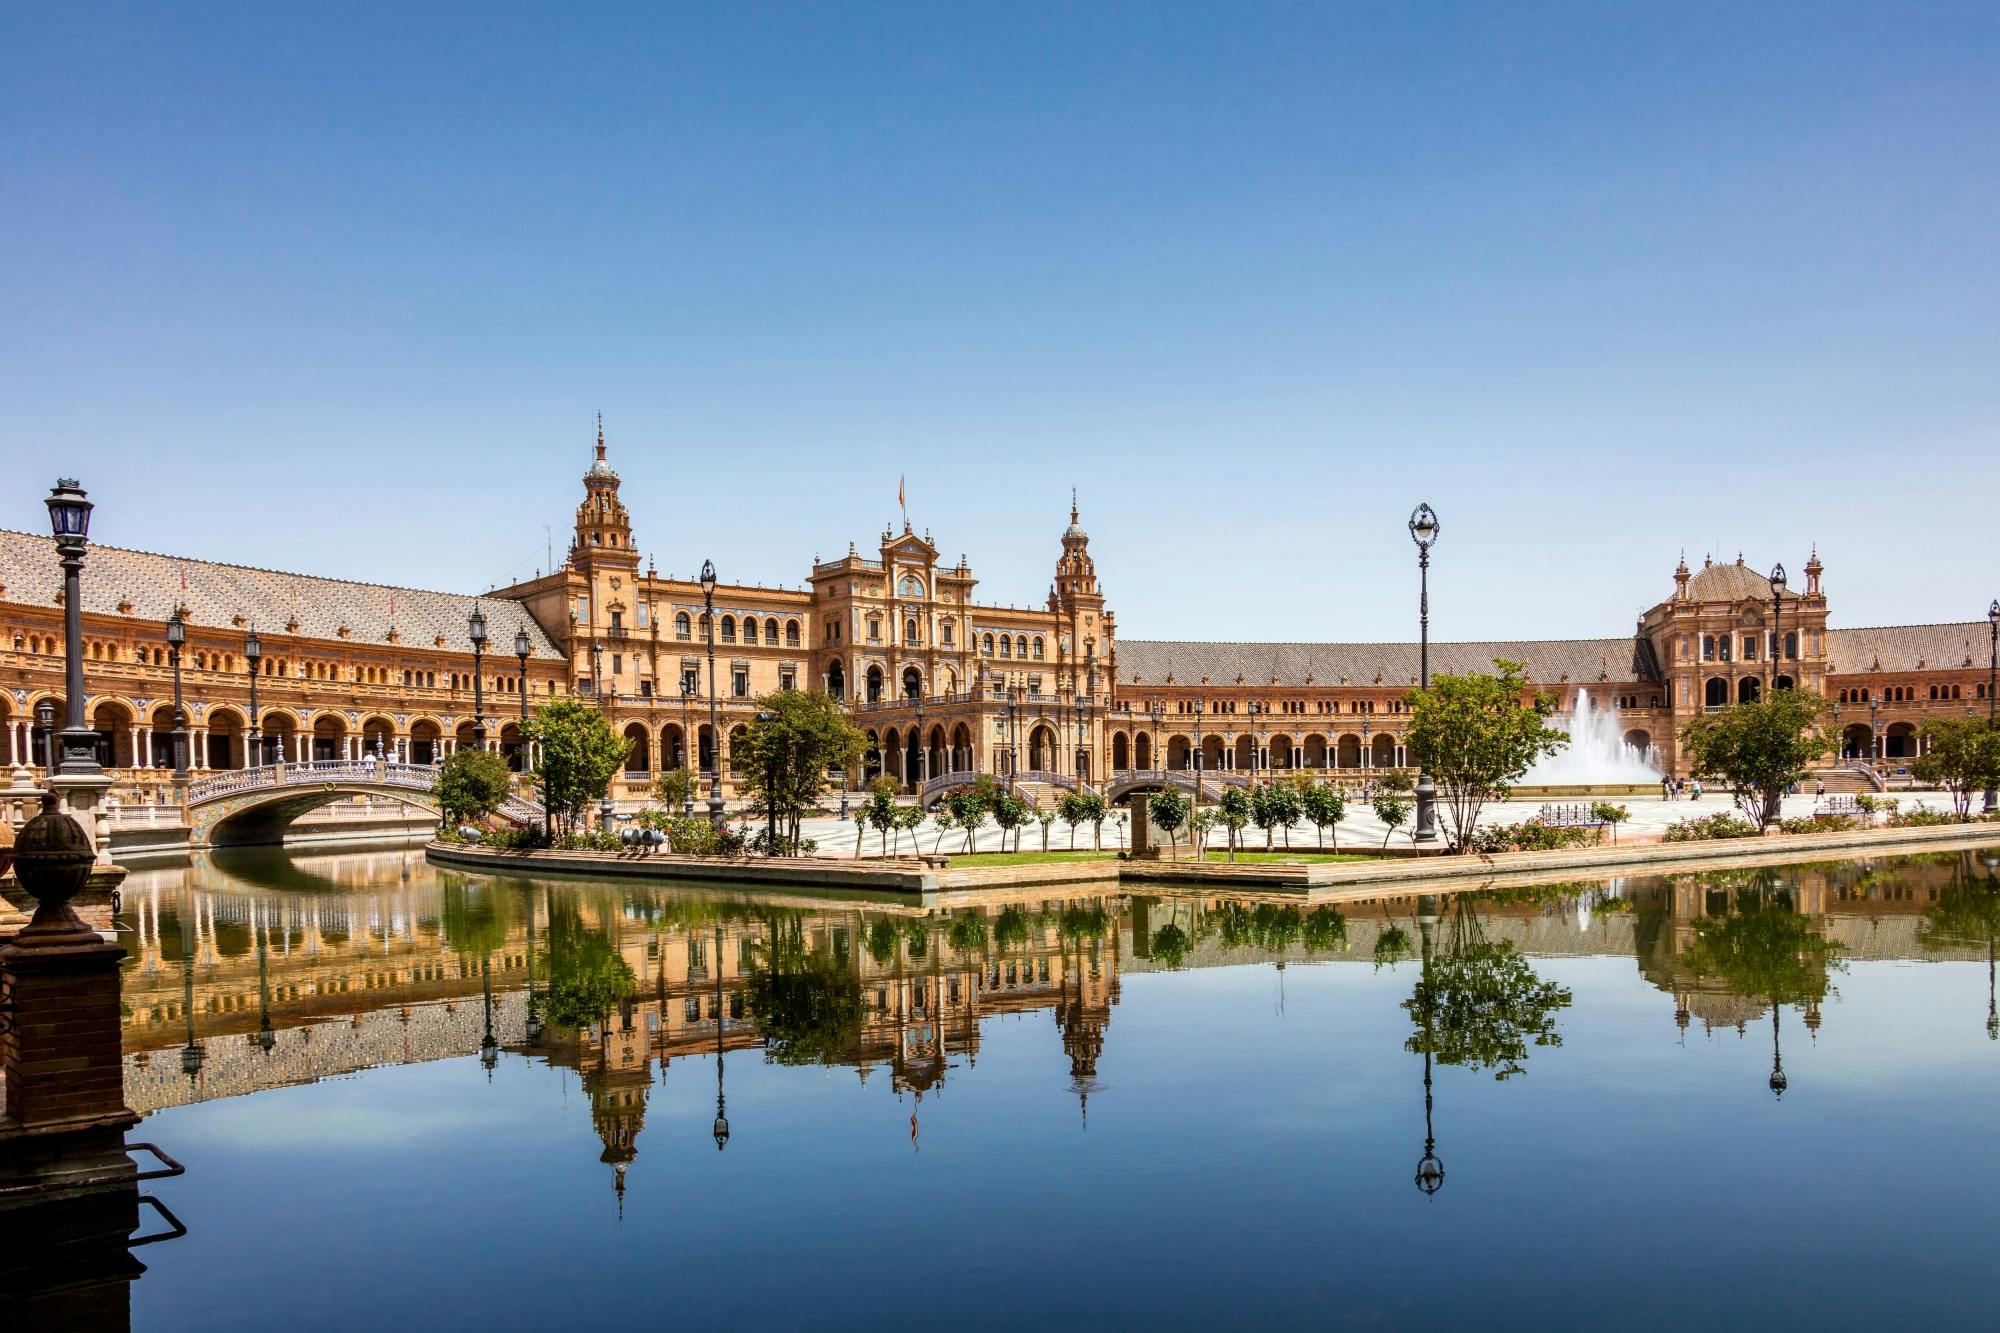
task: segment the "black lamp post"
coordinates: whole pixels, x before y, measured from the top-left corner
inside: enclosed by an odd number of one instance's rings
[[[39,742],[41,761],[48,774],[52,776],[59,770],[55,744],[55,711],[53,703],[46,697],[37,703],[35,711],[35,740]]]
[[[715,970],[716,978],[715,1021],[717,1036],[717,1077],[718,1081],[717,1110],[712,1129],[714,1139],[719,1152],[725,1148],[730,1135],[730,1129],[726,1114],[726,1100],[724,1088],[724,1035],[722,971],[723,967],[721,923],[718,919],[715,929]]]
[[[1436,1000],[1430,989],[1437,909],[1435,896],[1425,895],[1419,898],[1418,922],[1420,927],[1422,958],[1422,984],[1425,995],[1423,1014],[1425,1032],[1424,1051],[1424,1097],[1426,1124],[1424,1151],[1416,1168],[1414,1184],[1426,1196],[1434,1195],[1441,1188],[1445,1174],[1441,1159],[1436,1155],[1433,1122],[1432,1065],[1432,1020]]]
[[[498,1044],[493,1029],[493,1001],[490,970],[490,949],[482,957],[481,964],[484,1031],[480,1045],[480,1062],[486,1072],[487,1082],[491,1083],[493,1071],[497,1063]]]
[[[1831,712],[1836,742],[1836,754],[1843,761],[1847,758],[1846,751],[1846,739],[1840,723],[1841,711],[1841,705],[1836,701],[1832,706]]]
[[[1779,664],[1783,651],[1782,618],[1782,603],[1787,584],[1787,574],[1781,562],[1774,566],[1770,576],[1773,598],[1773,631],[1770,648],[1771,662],[1771,690],[1774,694],[1778,687]]]
[[[246,767],[262,766],[265,758],[257,689],[262,650],[261,640],[253,627],[246,632],[244,652],[249,676],[249,704],[250,718],[245,744]],[[251,754],[254,744],[254,760]]]
[[[1076,707],[1076,724],[1077,728],[1075,754],[1076,776],[1080,785],[1087,781],[1089,726],[1087,704],[1079,702]]]
[[[1869,705],[1871,720],[1871,746],[1874,760],[1879,763],[1882,758],[1883,747],[1879,721],[1880,698],[1876,692],[1870,691]]]
[[[487,638],[487,622],[479,605],[477,601],[468,619],[468,635],[472,644],[475,659],[474,686],[474,714],[471,742],[476,750],[484,750],[486,739],[483,711],[483,653]]]
[[[721,750],[715,669],[715,624],[713,610],[713,594],[718,580],[712,561],[705,560],[700,575],[700,585],[703,591],[706,621],[707,655],[711,736],[711,782],[708,806],[711,822],[719,832],[725,826],[721,773]],[[726,1124],[722,1132],[726,1138]]]
[[[1191,765],[1194,777],[1193,800],[1190,822],[1191,837],[1199,837],[1201,841],[1196,850],[1198,860],[1205,851],[1205,837],[1198,818],[1202,797],[1202,777],[1205,760],[1203,741],[1203,720],[1205,709],[1205,699],[1197,698],[1194,702],[1195,726],[1195,742]]]
[[[64,581],[65,667],[65,722],[61,737],[61,760],[51,771],[66,776],[94,776],[102,771],[97,756],[98,736],[86,726],[80,579],[87,544],[89,520],[93,506],[76,480],[60,478],[45,500]]]
[[[774,755],[769,754],[768,747],[764,770],[768,841],[772,855],[777,855],[777,822],[774,798],[777,766]],[[775,718],[775,714],[766,709],[759,708],[754,716],[759,725],[768,726]]]
[[[1018,689],[1010,691],[1007,703],[1008,729],[1008,789],[1011,795],[1016,789],[1016,776],[1019,766],[1018,723],[1018,710],[1019,704]]]
[[[1996,726],[1996,686],[2000,686],[2000,598],[1990,604],[1988,615],[1990,634],[1990,651],[1988,697],[1989,707],[1989,731]],[[2000,808],[2000,796],[1993,785],[1989,785],[1984,792],[1983,809],[1990,815]]]
[[[519,710],[520,720],[525,723],[528,716],[528,662],[532,652],[532,643],[524,627],[518,627],[514,642],[514,651],[519,663],[519,689],[520,705]]]
[[[924,729],[924,702],[920,684],[914,693],[918,757],[918,782],[917,789],[920,795],[928,779],[928,747]]]
[[[182,675],[182,650],[185,644],[185,623],[178,606],[166,623],[166,638],[173,675],[174,693],[174,729],[172,739],[173,761],[173,780],[177,783],[185,782],[189,775],[187,716],[183,700]]]
[[[1780,1018],[1781,1006],[1774,997],[1772,1005],[1773,1027],[1774,1061],[1772,1071],[1768,1081],[1768,1085],[1775,1098],[1781,1098],[1788,1086],[1788,1079],[1782,1067],[1780,1040]]]
[[[183,1004],[186,1033],[186,1040],[181,1052],[181,1070],[191,1083],[197,1079],[203,1064],[203,1051],[197,1038],[194,1000],[193,971],[195,943],[190,916],[193,909],[193,896],[191,890],[186,901],[178,911],[183,979]]]
[[[1409,531],[1419,551],[1420,579],[1420,688],[1427,693],[1429,684],[1428,657],[1428,570],[1430,549],[1439,535],[1440,525],[1435,513],[1427,503],[1420,503],[1409,520]],[[1434,844],[1438,840],[1435,805],[1436,789],[1424,762],[1425,756],[1418,754],[1419,773],[1416,788],[1416,822],[1412,840],[1415,845]]]
[[[592,666],[590,686],[592,695],[602,708],[604,693],[601,682],[602,676],[602,645],[594,639],[589,646]]]

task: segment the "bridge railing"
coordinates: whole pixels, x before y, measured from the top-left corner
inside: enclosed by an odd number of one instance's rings
[[[1046,770],[1023,770],[1013,775],[1017,782],[1037,783],[1074,791],[1079,783],[1074,776]]]
[[[335,760],[260,766],[230,770],[191,782],[187,790],[190,805],[248,791],[298,785],[323,785],[330,782],[396,787],[416,791],[429,791],[435,784],[438,770],[432,766],[360,759],[356,760]]]

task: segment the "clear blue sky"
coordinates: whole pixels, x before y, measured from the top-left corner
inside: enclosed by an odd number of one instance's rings
[[[1432,609],[1439,637],[1614,635],[1663,594],[1678,551],[1799,567],[1817,539],[1841,623],[1971,619],[2000,591],[1993,554],[2000,392],[2000,5],[1173,5],[514,6],[10,5],[0,12],[0,442],[10,486],[0,526],[40,528],[43,479],[74,471],[94,493],[105,542],[317,572],[467,590],[534,571],[552,523],[559,554],[600,408],[643,547],[677,574],[712,556],[726,577],[797,584],[810,557],[873,542],[907,473],[913,519],[1005,602],[1044,595],[1073,484],[1123,633],[1135,637],[1411,638],[1415,571],[1403,520],[1419,498],[1443,514]]]

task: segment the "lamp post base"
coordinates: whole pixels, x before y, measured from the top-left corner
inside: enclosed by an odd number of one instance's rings
[[[1440,840],[1436,825],[1436,788],[1428,774],[1420,773],[1415,789],[1416,813],[1412,841],[1415,846],[1435,846]]]

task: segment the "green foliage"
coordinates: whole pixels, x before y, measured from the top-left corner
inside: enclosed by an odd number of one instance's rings
[[[1939,893],[1935,901],[1925,909],[1917,940],[1925,948],[1934,950],[1972,945],[1991,947],[2000,936],[2000,883],[1988,875],[1974,879],[1962,877]]]
[[[760,950],[759,965],[753,966],[746,983],[747,1006],[758,1021],[768,1062],[781,1065],[844,1064],[861,1031],[863,1006],[860,982],[843,959],[806,949],[798,919],[777,923],[770,933],[771,943]]]
[[[899,943],[900,935],[894,920],[886,917],[878,917],[869,925],[866,946],[871,957],[878,965],[885,966],[893,960]]]
[[[1839,967],[1839,946],[1825,939],[1809,919],[1761,892],[1738,892],[1727,914],[1698,918],[1694,923],[1695,939],[1682,954],[1679,962],[1697,977],[1717,980],[1738,996],[1767,999],[1773,1005],[1815,1003],[1825,998],[1829,988],[1829,973]]]
[[[1565,827],[1546,824],[1536,817],[1510,825],[1486,825],[1475,829],[1467,849],[1483,854],[1511,851],[1555,850],[1584,845],[1592,841],[1594,831],[1584,827]]]
[[[1408,932],[1392,924],[1387,924],[1378,934],[1372,953],[1374,969],[1378,972],[1384,965],[1393,967],[1411,955],[1412,945]]]
[[[1761,830],[1758,826],[1726,812],[1719,812],[1706,816],[1678,821],[1668,826],[1663,839],[1668,842],[1690,842],[1759,836]]]
[[[945,932],[947,944],[964,955],[983,951],[988,939],[988,927],[983,914],[975,909],[957,914],[950,919]]]
[[[467,883],[455,875],[443,881],[441,891],[442,903],[441,924],[448,947],[460,955],[484,955],[505,944],[509,922],[508,903],[491,881]]]
[[[786,847],[799,842],[799,824],[805,813],[814,808],[826,786],[828,770],[844,771],[860,757],[866,746],[865,734],[849,721],[846,711],[826,694],[815,691],[781,690],[756,700],[758,712],[735,751],[742,788],[789,842],[773,844]]]
[[[1788,834],[1803,834],[1850,830],[1860,827],[1860,820],[1854,816],[1817,813],[1809,816],[1783,819],[1778,823],[1782,832]]]
[[[966,831],[965,852],[973,852],[978,830],[991,812],[998,797],[997,785],[989,774],[980,774],[971,785],[952,789],[941,801],[940,808],[948,811],[953,822]]]
[[[1556,695],[1541,691],[1528,696],[1523,665],[1495,658],[1496,673],[1446,674],[1433,678],[1429,691],[1413,690],[1407,697],[1412,712],[1406,745],[1412,756],[1418,756],[1435,784],[1453,850],[1466,851],[1485,802],[1507,798],[1513,782],[1538,759],[1568,744],[1567,734],[1545,723],[1558,701]]]
[[[1386,827],[1382,846],[1386,849],[1390,837],[1398,827],[1409,819],[1412,813],[1413,803],[1403,795],[1385,788],[1378,791],[1371,804],[1374,814]]]
[[[1175,788],[1169,787],[1149,798],[1150,821],[1169,835],[1170,847],[1177,845],[1178,834],[1189,825],[1192,808],[1189,799]]]
[[[1070,942],[1084,940],[1099,941],[1111,935],[1113,924],[1111,918],[1101,903],[1091,903],[1086,906],[1064,905],[1058,917],[1057,926],[1059,937]]]
[[[1109,806],[1102,796],[1088,791],[1065,793],[1058,805],[1059,816],[1070,826],[1071,846],[1074,847],[1076,826],[1090,823],[1094,828],[1093,845],[1101,849],[1101,827],[1109,812]]]
[[[636,977],[605,933],[585,926],[573,896],[550,894],[544,962],[548,982],[542,1010],[550,1024],[578,1029],[597,1022],[635,991]]]
[[[1407,795],[1414,790],[1414,780],[1410,774],[1401,770],[1389,770],[1380,774],[1374,781],[1375,790]]]
[[[1191,942],[1185,930],[1176,923],[1169,923],[1154,933],[1150,942],[1150,951],[1152,956],[1170,970],[1177,970],[1182,967],[1191,948]]]
[[[625,849],[618,835],[610,831],[578,829],[571,832],[558,834],[554,848],[559,851],[597,851],[620,852]]]
[[[1468,897],[1454,901],[1447,946],[1426,961],[1412,995],[1403,1006],[1418,1025],[1404,1047],[1414,1053],[1431,1053],[1441,1064],[1493,1070],[1496,1080],[1522,1073],[1531,1046],[1561,1046],[1554,1015],[1572,1003],[1570,990],[1541,978],[1508,940],[1488,941]]]
[[[1592,803],[1591,810],[1593,817],[1607,824],[1615,825],[1628,821],[1631,813],[1628,807],[1608,801],[1597,801]]]
[[[485,750],[465,748],[456,750],[445,758],[438,772],[435,794],[444,822],[451,825],[482,820],[500,805],[511,792],[511,776],[504,759],[499,755]]]
[[[1962,819],[1969,818],[1972,794],[2000,786],[2000,730],[1981,717],[1944,717],[1929,718],[1917,732],[1923,752],[1910,764],[1912,775],[1920,782],[1941,787],[1950,794],[1956,814]]]
[[[1266,833],[1266,849],[1271,848],[1274,830],[1284,828],[1288,847],[1290,826],[1299,820],[1302,814],[1302,797],[1298,787],[1288,782],[1273,782],[1259,785],[1251,792],[1251,817],[1256,826]]]
[[[1041,833],[1041,850],[1047,853],[1051,827],[1058,817],[1057,812],[1051,809],[1047,810],[1035,806],[1032,817],[1039,824]]]
[[[1009,906],[1002,911],[995,922],[993,934],[996,945],[1003,949],[1026,943],[1031,937],[1032,925],[1026,913],[1017,906]]]
[[[1019,842],[1018,832],[1033,816],[1033,807],[1014,793],[997,789],[992,800],[991,812],[994,820],[1004,832],[1015,833],[1014,846],[1017,851]]]
[[[1326,782],[1313,782],[1302,790],[1300,801],[1303,815],[1319,831],[1321,846],[1325,841],[1325,833],[1328,828],[1334,828],[1334,845],[1337,850],[1337,825],[1346,817],[1346,795],[1340,788]]]
[[[503,850],[537,850],[548,846],[541,827],[515,827],[509,826],[489,829],[482,839],[482,845],[490,849]]]
[[[856,815],[857,821],[878,832],[881,839],[882,855],[888,855],[888,834],[893,830],[899,831],[902,827],[900,811],[895,799],[897,784],[893,777],[884,774],[877,777],[870,785],[868,798]]]
[[[1229,856],[1233,862],[1240,831],[1250,822],[1253,812],[1253,803],[1250,795],[1245,789],[1232,785],[1224,788],[1217,805],[1218,818],[1227,831]]]
[[[1777,690],[1757,702],[1735,705],[1695,718],[1681,730],[1681,744],[1696,779],[1720,781],[1728,787],[1739,810],[1761,831],[1778,817],[1779,800],[1785,790],[1805,777],[1810,766],[1827,753],[1832,744],[1817,726],[1827,705],[1818,695],[1798,690]]]
[[[1970,817],[1943,811],[1933,810],[1921,805],[1908,809],[1897,809],[1890,814],[1886,822],[1892,828],[1949,826],[1969,822]]]
[[[1306,915],[1302,923],[1300,938],[1308,952],[1323,952],[1337,949],[1344,950],[1347,942],[1347,923],[1345,917],[1334,907],[1328,905],[1317,908]]]
[[[669,811],[681,810],[695,793],[696,778],[684,767],[670,770],[660,775],[653,785],[653,797]]]
[[[556,698],[538,708],[523,728],[528,739],[538,744],[540,759],[535,771],[552,817],[564,831],[574,831],[586,806],[604,796],[613,777],[621,770],[629,750],[629,742],[613,733],[604,715],[595,707],[577,698]]]

